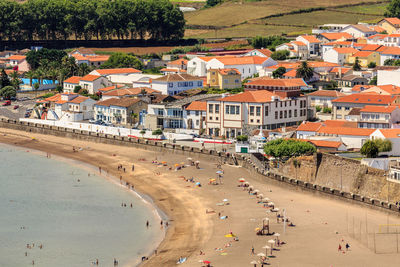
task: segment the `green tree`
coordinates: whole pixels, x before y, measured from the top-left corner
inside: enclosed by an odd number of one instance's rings
[[[248,140],[248,136],[246,135],[240,135],[236,137],[237,141],[244,142],[246,142]]]
[[[6,99],[10,99],[12,97],[16,97],[17,91],[16,93],[16,89],[12,86],[8,85],[9,86],[2,87],[0,90],[0,94],[2,97]]]
[[[378,146],[377,145],[374,141],[370,140],[369,140],[365,142],[361,148],[360,152],[361,152],[362,155],[364,155],[369,158],[375,158],[378,156],[379,150]]]
[[[360,65],[358,57],[356,57],[355,61],[352,68],[354,71],[360,71],[361,69],[361,65]]]
[[[268,48],[273,49],[277,46],[284,43],[288,42],[289,40],[281,36],[267,36],[269,37],[256,36],[250,40],[250,44],[255,48]]]
[[[281,159],[285,159],[298,156],[305,155],[310,155],[314,153],[316,149],[313,145],[307,142],[298,140],[290,139],[277,139],[267,143],[264,147],[264,152],[268,155]]]
[[[35,92],[35,97],[37,97],[37,92],[40,86],[40,84],[36,82],[36,83],[33,84],[33,88]]]
[[[9,78],[4,69],[2,69],[0,77],[0,88],[4,88],[3,87],[11,85],[10,79]]]
[[[386,8],[385,14],[384,12],[385,17],[395,17],[400,18],[400,0],[392,0],[388,6]]]
[[[375,76],[370,80],[369,85],[377,85],[377,76]]]
[[[302,62],[300,66],[296,71],[296,77],[298,78],[302,78],[307,81],[311,79],[313,77],[314,73],[313,69],[310,67],[309,67],[307,62],[305,61],[303,62]]]
[[[45,64],[49,62],[52,62],[58,65],[60,65],[62,61],[63,58],[67,56],[66,52],[62,50],[44,48],[39,50],[38,51],[34,50],[29,51],[26,55],[26,59],[32,69],[36,69],[40,67],[42,61],[43,62],[47,62],[43,64]]]
[[[164,132],[160,129],[155,129],[157,130],[152,131],[152,135],[162,135],[163,133]]]
[[[85,63],[81,64],[78,67],[78,76],[84,76],[88,74],[91,70],[91,68]]]
[[[386,139],[382,139],[378,138],[379,139],[374,139],[373,142],[377,145],[379,152],[390,152],[392,149],[392,142],[390,140]]]
[[[282,78],[283,76],[287,71],[285,67],[281,67],[277,68],[275,71],[274,70],[272,74],[273,78]]]
[[[375,62],[371,62],[368,64],[368,68],[375,68],[376,67],[376,63]]]
[[[20,87],[20,85],[22,82],[19,78],[18,73],[17,71],[13,71],[10,76],[11,78],[11,84],[15,89],[16,90],[18,91]]]
[[[223,2],[221,1],[223,0],[207,0],[206,3],[205,8],[207,8],[215,6]]]
[[[321,106],[315,106],[316,110],[316,112],[321,112],[322,108]]]
[[[26,78],[28,78],[30,82],[31,83],[29,83],[31,87],[32,85],[32,81],[35,77],[35,75],[34,71],[31,70],[29,71],[24,74]]]
[[[291,53],[287,50],[279,50],[277,51],[276,51],[271,54],[271,58],[275,60],[283,60],[287,59],[287,58],[290,54]]]
[[[79,93],[79,92],[82,88],[82,87],[78,85],[79,86],[75,86],[73,92],[75,93]]]
[[[141,61],[136,57],[128,54],[120,53],[115,53],[100,67],[103,68],[127,68],[129,67],[137,69],[143,69],[143,65]]]

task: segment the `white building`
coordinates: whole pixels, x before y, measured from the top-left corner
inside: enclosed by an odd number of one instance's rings
[[[365,38],[373,35],[377,33],[376,31],[370,28],[365,25],[361,24],[357,24],[355,25],[350,25],[342,29],[341,32],[345,32],[350,34],[351,35],[355,38]]]
[[[169,74],[153,80],[151,84],[152,89],[160,91],[163,95],[174,95],[187,90],[197,88],[203,88],[203,79],[187,74]]]
[[[106,87],[113,85],[112,84],[108,79],[102,76],[88,74],[80,79],[79,84],[82,88],[87,90],[89,94],[93,94],[97,93],[99,89]]]
[[[307,99],[303,96],[287,98],[265,90],[257,91],[246,91],[242,93],[213,100],[207,100],[207,114],[206,118],[207,134],[218,136],[223,135],[227,138],[235,137],[242,134],[246,131],[257,129],[261,127],[265,129],[273,129],[285,126],[294,125],[307,119]]]
[[[326,62],[334,63],[342,65],[346,63],[349,56],[359,51],[357,49],[350,47],[344,47],[342,48],[334,48],[330,50],[326,51],[324,51],[323,56],[323,60]]]
[[[135,74],[139,74],[143,73],[139,70],[132,68],[115,68],[113,69],[96,69],[89,73],[90,75],[94,75],[103,76],[107,78],[112,75],[126,75],[124,76]]]
[[[378,86],[383,85],[387,85],[392,84],[390,85],[400,86],[400,66],[399,69],[395,70],[378,70],[377,73],[377,84]]]
[[[66,92],[74,92],[75,87],[80,85],[79,84],[79,83],[82,78],[83,77],[77,76],[73,76],[69,78],[65,80],[64,79],[63,87],[63,91]]]
[[[393,128],[393,125],[398,125],[400,121],[400,110],[398,106],[392,105],[394,106],[366,106],[360,110],[360,118],[358,123],[358,127],[361,128],[382,129]]]
[[[52,120],[69,121],[73,122],[77,121],[88,120],[93,118],[93,106],[96,101],[88,97],[82,96],[77,94],[69,93],[61,93],[59,100],[54,102],[54,109],[48,109],[47,114],[47,119]]]
[[[321,41],[317,39],[314,35],[301,35],[296,38],[296,41],[299,41],[307,45],[307,47],[309,55],[319,55],[320,53],[320,45]]]
[[[187,129],[191,129],[196,131],[197,134],[201,134],[202,131],[206,129],[206,115],[207,105],[206,101],[194,101],[187,106],[185,110],[186,111],[186,115],[184,119],[186,121]]]
[[[370,135],[370,139],[386,139],[391,141],[392,143],[392,150],[389,152],[382,152],[378,154],[382,155],[395,156],[400,156],[400,129],[377,129]]]
[[[389,47],[380,52],[380,65],[382,65],[383,66],[386,60],[392,59],[395,60],[399,60],[400,58],[400,47]]]

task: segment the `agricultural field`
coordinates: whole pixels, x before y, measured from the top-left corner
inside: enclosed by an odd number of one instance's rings
[[[383,16],[387,3],[381,3],[377,4],[376,1],[348,0],[308,0],[295,2],[291,0],[270,0],[258,2],[243,2],[237,1],[227,2],[212,8],[204,9],[194,12],[185,13],[188,29],[185,35],[188,38],[217,38],[240,37],[249,37],[260,35],[288,34],[300,32],[310,32],[313,25],[328,23],[356,23],[360,21],[375,21]],[[328,7],[328,9],[320,11],[315,11],[308,13],[293,14],[267,18],[268,16],[302,10],[309,8],[317,8],[319,7]],[[190,29],[190,25],[203,26],[214,26],[219,30],[195,29]],[[359,6],[341,7],[341,5],[360,4]],[[270,24],[281,24],[275,26]]]

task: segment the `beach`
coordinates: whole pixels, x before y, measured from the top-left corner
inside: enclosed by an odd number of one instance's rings
[[[336,199],[324,197],[312,193],[297,191],[279,184],[252,178],[249,171],[238,166],[223,165],[223,184],[215,185],[208,185],[209,178],[217,178],[216,174],[218,161],[214,157],[208,160],[200,159],[200,170],[190,165],[176,172],[173,165],[182,162],[188,163],[187,156],[175,154],[171,152],[155,152],[132,148],[31,133],[1,128],[0,133],[0,142],[30,148],[87,163],[129,183],[140,193],[151,197],[155,205],[167,215],[169,224],[165,238],[157,249],[157,255],[149,255],[149,260],[142,263],[146,266],[175,266],[178,259],[182,257],[188,260],[181,266],[202,266],[201,261],[210,261],[212,266],[250,266],[250,262],[260,258],[252,253],[253,247],[255,254],[267,252],[263,248],[273,236],[256,236],[255,228],[260,227],[263,219],[269,218],[271,231],[280,233],[280,239],[286,243],[273,251],[273,257],[268,261],[274,266],[396,266],[400,260],[400,253],[384,253],[378,254],[364,244],[372,242],[370,237],[363,243],[362,229],[367,228],[368,232],[377,231],[380,225],[393,225],[400,224],[400,220],[398,216]],[[291,227],[277,221],[275,212],[270,212],[252,195],[238,186],[241,176],[278,207],[281,214],[284,208],[286,215],[297,226]],[[349,234],[349,226],[356,234],[360,228],[360,241],[355,234]],[[197,182],[201,183],[201,188],[195,183],[184,181],[192,177]],[[159,162],[165,161],[167,166],[160,166],[151,162],[155,160]],[[230,236],[230,232],[237,237],[237,242]],[[344,247],[347,242],[351,248],[347,251]],[[344,251],[337,251],[340,243]],[[117,169],[120,163],[126,169]],[[196,155],[192,154],[193,160],[197,160]],[[159,227],[158,223],[149,227]],[[79,148],[74,152],[72,147]]]

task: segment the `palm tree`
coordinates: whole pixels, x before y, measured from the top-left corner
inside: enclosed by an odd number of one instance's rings
[[[19,85],[21,84],[21,80],[19,78],[18,73],[17,71],[13,71],[10,75],[11,79],[11,83],[13,87],[17,90],[19,90]]]
[[[313,77],[314,73],[312,68],[308,66],[307,62],[305,61],[303,62],[302,62],[300,67],[297,69],[296,73],[296,77],[298,78],[302,78],[307,81],[308,80],[309,80]]]
[[[131,125],[134,125],[136,122],[136,118],[137,120],[138,114],[137,113],[133,113],[131,114],[132,120],[130,121],[132,121]]]
[[[45,73],[43,69],[39,68],[36,71],[36,77],[38,80],[39,85],[43,84],[43,78],[45,77]]]
[[[29,78],[30,82],[30,86],[32,87],[32,81],[36,76],[34,72],[34,71],[31,70],[25,73],[25,77]]]
[[[87,75],[90,71],[90,67],[85,63],[81,64],[78,67],[78,74],[79,76],[83,76]]]

